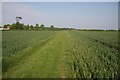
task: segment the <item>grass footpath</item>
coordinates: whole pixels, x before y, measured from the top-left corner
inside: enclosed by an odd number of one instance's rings
[[[30,50],[32,54],[28,56],[27,56],[19,62],[18,63],[20,64],[18,64],[13,67],[9,69],[8,70],[3,77],[12,78],[40,78],[40,77],[43,78],[50,77],[48,78],[52,77],[50,78],[66,77],[67,71],[67,67],[64,65],[66,65],[65,60],[66,59],[65,52],[66,48],[72,47],[71,46],[70,37],[68,33],[63,31],[64,32],[59,32],[54,35],[51,39],[41,46],[41,45],[38,46],[34,49],[36,50]],[[39,44],[41,43],[36,43]]]

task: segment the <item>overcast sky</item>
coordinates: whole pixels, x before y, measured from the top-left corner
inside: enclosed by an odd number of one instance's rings
[[[99,29],[117,29],[118,27],[118,3],[116,2],[73,2],[75,3],[71,2],[43,2],[45,3],[41,2],[3,2],[2,5],[2,16],[3,24],[11,23],[15,22],[15,17],[17,16],[21,16],[22,18],[21,22],[22,22],[25,24],[34,24],[38,23],[39,24],[43,24],[47,26],[53,25],[57,27],[61,27],[82,28],[87,28],[92,29],[90,28]]]

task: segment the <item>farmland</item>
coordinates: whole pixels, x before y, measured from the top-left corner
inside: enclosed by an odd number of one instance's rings
[[[3,78],[117,78],[118,76],[118,54],[119,50],[118,43],[118,32],[116,31],[78,31],[72,30],[74,31],[3,31],[2,34],[2,66]]]

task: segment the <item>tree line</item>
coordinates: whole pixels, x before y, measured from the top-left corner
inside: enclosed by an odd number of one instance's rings
[[[16,22],[17,23],[10,24],[6,24],[2,27],[5,28],[9,28],[9,30],[40,30],[38,31],[45,30],[72,30],[85,31],[117,31],[115,30],[105,30],[93,29],[87,30],[89,29],[82,29],[68,28],[58,28],[53,26],[55,25],[48,26],[50,27],[45,27],[45,25],[44,24],[38,25],[40,24],[32,25],[28,25],[30,24],[26,25],[22,23]],[[118,30],[119,32],[120,30],[120,29]]]
[[[39,24],[34,25],[36,26],[31,25],[27,24],[29,25],[26,25],[22,23],[16,22],[18,23],[8,24],[4,25],[3,28],[8,28],[8,26],[10,30],[42,30],[46,29],[47,31],[47,29],[50,30],[48,29],[52,30],[53,29],[54,31],[55,27],[52,25],[49,27],[45,27],[45,25],[43,24],[39,25]]]
[[[44,24],[38,25],[40,24],[33,25],[35,26],[31,25],[26,25],[22,23],[17,22],[12,24],[7,24],[2,27],[7,28],[9,27],[9,30],[76,30],[73,28],[59,28],[53,26],[55,25],[48,26],[50,27],[45,27],[45,25]]]

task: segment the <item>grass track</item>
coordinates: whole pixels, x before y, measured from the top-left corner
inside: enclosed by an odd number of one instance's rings
[[[22,59],[19,63],[19,64],[11,68],[5,73],[4,77],[22,77],[20,78],[27,77],[32,77],[30,78],[34,77],[37,78],[41,77],[45,78],[43,77],[65,77],[67,72],[67,70],[65,64],[66,64],[65,61],[65,51],[67,47],[68,49],[71,45],[70,44],[70,37],[68,33],[63,31],[64,32],[59,32],[52,37],[52,39],[51,39],[41,46],[37,46],[34,51],[33,49],[31,53],[34,53],[30,55],[25,57],[25,59]],[[42,43],[38,43],[36,44],[40,44]]]

